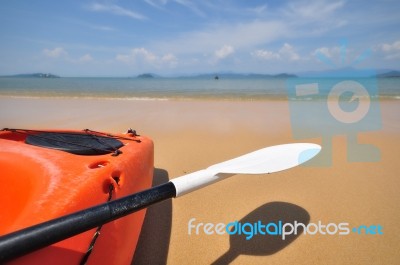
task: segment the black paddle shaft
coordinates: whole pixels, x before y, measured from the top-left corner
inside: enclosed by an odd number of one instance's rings
[[[0,264],[63,240],[117,219],[140,210],[156,203],[176,196],[176,190],[173,182],[169,182],[150,189],[112,201],[68,215],[11,233],[0,237]]]

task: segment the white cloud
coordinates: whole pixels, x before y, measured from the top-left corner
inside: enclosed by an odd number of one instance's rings
[[[165,0],[144,0],[146,3],[156,8],[160,9],[164,9],[164,6],[168,4],[168,2],[173,2],[183,6],[189,9],[194,13],[198,15],[198,16],[205,17],[206,15],[193,1],[187,0],[169,0],[171,1]]]
[[[77,59],[70,56],[69,54],[64,48],[60,47],[57,47],[53,49],[45,49],[43,50],[43,54],[47,57],[54,59],[59,59],[72,63],[85,63],[90,62],[94,60],[92,56],[89,54],[85,54]]]
[[[151,62],[156,60],[158,58],[153,53],[149,51],[144,48],[134,48],[127,54],[118,54],[116,57],[117,60],[122,62],[129,63],[134,63],[138,61],[142,61]]]
[[[128,36],[130,28],[114,28],[115,32],[111,32],[110,39],[114,33],[117,40],[126,35],[126,43],[132,43],[128,47],[123,44],[112,46],[106,42],[95,42],[110,46],[104,47],[95,47],[101,49],[108,48],[106,57],[111,55],[122,66],[121,62],[146,65],[179,65],[183,71],[190,71],[187,62],[193,62],[193,72],[208,69],[210,63],[220,63],[214,67],[223,69],[256,67],[260,66],[254,59],[274,61],[271,65],[277,65],[287,63],[288,67],[297,67],[296,60],[300,60],[304,67],[316,67],[315,62],[316,58],[312,58],[317,52],[327,58],[341,61],[340,47],[333,47],[337,41],[332,40],[332,46],[326,45],[332,36],[351,35],[352,30],[363,27],[358,23],[351,24],[359,17],[358,10],[354,5],[340,0],[311,0],[306,5],[304,0],[284,2],[278,5],[267,6],[263,3],[254,4],[240,5],[244,13],[239,17],[238,13],[239,5],[230,3],[221,5],[221,13],[230,18],[222,21],[213,8],[206,9],[206,4],[192,0],[188,1],[160,0],[144,0],[145,9],[136,9],[135,5],[112,0],[93,0],[88,3],[101,3],[92,5],[96,12],[110,12],[101,14],[111,15],[112,11],[127,16],[113,7],[119,5],[132,10],[142,12],[150,18],[150,11],[153,15],[166,11],[159,19],[173,15],[176,10],[186,10],[190,16],[191,10],[183,5],[191,2],[203,11],[211,10],[205,13],[211,18],[206,21],[196,18],[191,27],[185,27],[180,30],[176,30],[170,24],[165,34],[152,35],[149,29],[147,34],[138,40],[133,33]],[[382,46],[376,46],[376,54],[380,60],[400,57],[400,52],[396,52],[396,47],[400,46],[400,41],[394,42],[391,36],[387,36],[382,33],[387,39],[380,40]],[[76,60],[82,55],[89,52],[93,53],[93,49],[82,48],[78,55],[72,53],[79,50],[71,45],[61,46],[66,48]],[[96,25],[87,25],[95,29],[102,30],[113,30],[106,26],[118,27],[103,20]],[[344,25],[346,19],[350,24],[341,32],[335,25]],[[53,43],[44,46],[54,48],[65,43]],[[233,57],[242,59],[242,63],[235,66]],[[101,60],[100,52],[95,51],[96,60]],[[359,41],[356,35],[349,43]],[[368,44],[364,43],[358,47],[359,51]],[[146,26],[154,27],[154,23],[146,23]],[[364,40],[368,41],[367,35],[361,34]],[[311,66],[303,64],[307,58]],[[59,56],[55,50],[53,57]],[[48,56],[53,53],[48,49]],[[218,61],[224,58],[229,60]],[[350,55],[357,55],[356,52]],[[107,11],[106,6],[110,7]]]
[[[108,4],[93,3],[87,7],[90,11],[99,12],[104,12],[109,13],[120,16],[126,16],[134,19],[143,20],[147,19],[147,17],[134,11],[130,10],[114,4]]]
[[[346,2],[342,0],[338,1],[332,0],[301,0],[297,1],[292,1],[285,5],[280,14],[281,20],[286,21],[286,24],[291,28],[293,33],[292,37],[304,37],[312,35],[316,36],[320,36],[329,31],[341,28],[350,23],[349,20],[354,19],[354,16],[349,16],[345,8]]]
[[[169,53],[165,55],[161,58],[162,63],[165,63],[171,67],[176,67],[178,63],[178,59],[173,54]]]
[[[292,61],[299,60],[300,58],[300,56],[296,53],[294,47],[287,43],[285,43],[281,49],[279,51],[280,56],[284,58],[288,59]]]
[[[234,53],[234,48],[232,46],[228,45],[225,45],[219,49],[214,52],[216,53],[214,53],[218,60],[219,59],[223,59]]]
[[[331,58],[338,57],[340,53],[340,47],[334,46],[336,47],[330,47],[332,48],[326,47],[322,47],[315,49],[312,55],[316,56],[320,54],[328,58]]]
[[[86,54],[82,56],[78,59],[78,62],[87,63],[85,62],[90,62],[94,60],[92,56],[90,54]]]
[[[268,6],[266,5],[268,4],[264,4],[264,5],[257,6],[253,8],[250,8],[248,9],[249,11],[259,15],[265,12],[266,11]]]
[[[385,56],[385,59],[389,60],[396,59],[400,59],[400,52],[395,53],[389,54]]]
[[[400,51],[400,41],[397,41],[391,44],[383,44],[381,45],[381,49],[385,52]]]
[[[260,13],[270,12],[268,5],[261,5],[251,9],[245,9],[249,12],[252,12],[253,20],[239,20],[235,22],[227,23],[206,23],[207,26],[199,29],[181,33],[169,38],[155,41],[149,44],[152,50],[163,53],[170,52],[184,56],[190,54],[206,54],[209,56],[215,56],[216,47],[220,47],[228,43],[235,48],[235,52],[249,52],[270,43],[285,39],[293,40],[292,39],[323,36],[325,33],[339,28],[346,24],[345,18],[347,18],[344,8],[346,2],[342,0],[338,1],[317,0],[305,1],[300,0],[299,2],[293,2],[285,3],[266,16]],[[146,0],[151,5],[160,6],[165,7],[175,0]],[[289,50],[283,50],[282,53],[294,60],[299,59],[293,50],[291,55]],[[260,12],[259,19],[254,17],[254,12]],[[227,12],[228,7],[222,6],[222,12]],[[205,4],[196,3],[203,8]],[[234,12],[230,8],[229,12]],[[269,56],[264,53],[264,56]]]
[[[294,47],[287,43],[284,43],[284,44],[277,52],[261,49],[255,51],[251,53],[252,56],[263,60],[274,60],[283,59],[291,61],[295,61],[300,59],[300,57],[296,52],[294,48]]]
[[[160,41],[158,41],[152,45],[153,49],[160,51],[177,53],[182,54],[198,53],[209,54],[215,54],[215,47],[220,47],[228,43],[237,50],[246,49],[250,49],[258,45],[263,45],[284,36],[290,36],[291,32],[285,25],[284,23],[272,21],[254,21],[248,23],[226,24],[219,24],[209,28],[199,31],[184,33],[182,35],[172,39],[162,41],[162,45],[159,45]]]
[[[306,0],[308,1],[296,1],[289,3],[285,12],[288,15],[295,18],[307,19],[311,20],[315,20],[323,18],[327,18],[329,16],[333,15],[334,12],[341,8],[345,5],[345,1],[336,1],[324,0],[312,1]]]
[[[103,31],[115,31],[115,28],[108,26],[107,26],[94,25],[90,27],[93,29]]]
[[[280,58],[279,54],[271,51],[260,49],[251,53],[252,55],[253,56],[260,59],[267,60],[278,59]]]
[[[169,0],[144,0],[146,3],[154,7],[158,8],[162,8],[162,6],[166,5],[168,1]]]
[[[186,0],[175,0],[173,1],[179,4],[184,6],[189,9],[196,14],[202,17],[205,17],[205,13],[198,8],[196,4],[195,5],[192,1]]]
[[[400,59],[400,41],[396,41],[392,43],[385,43],[378,45],[377,51],[378,50],[379,50],[384,53],[384,58],[389,60],[396,59]]]
[[[68,56],[68,53],[61,47],[57,47],[53,49],[44,49],[43,52],[47,57],[53,58],[57,58],[61,57]]]
[[[116,60],[124,63],[131,64],[145,64],[157,67],[165,66],[174,67],[178,64],[178,59],[172,53],[168,53],[162,56],[158,56],[150,51],[142,47],[143,48],[135,48],[131,50],[125,54],[116,54]]]

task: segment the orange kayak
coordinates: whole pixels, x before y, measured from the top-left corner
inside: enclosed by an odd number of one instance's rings
[[[0,184],[2,188],[0,195],[0,236],[40,223],[137,192],[151,187],[153,172],[153,142],[147,137],[139,136],[133,131],[123,134],[111,135],[88,130],[80,131],[40,131],[13,129],[2,129],[0,133],[0,165],[1,171]],[[81,264],[83,257],[87,258],[87,264],[130,264],[134,253],[143,222],[146,210],[143,210],[103,225],[97,238],[93,243],[96,228],[11,261],[10,264]],[[86,255],[90,247],[94,247],[90,255]]]

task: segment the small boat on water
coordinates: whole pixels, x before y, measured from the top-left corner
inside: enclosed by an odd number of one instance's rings
[[[152,184],[153,170],[153,141],[146,137],[137,135],[135,131],[130,130],[125,134],[108,134],[89,130],[77,131],[42,131],[18,129],[2,129],[0,133],[0,183],[2,187],[0,194],[0,236],[84,209],[123,197],[150,188]],[[13,260],[8,264],[86,264],[129,264],[133,256],[144,219],[146,208],[135,213],[103,225]]]

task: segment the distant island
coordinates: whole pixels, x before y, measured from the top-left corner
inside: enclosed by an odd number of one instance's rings
[[[315,78],[334,77],[339,77],[343,78],[350,77],[379,78],[391,78],[400,77],[400,71],[388,69],[358,69],[351,67],[347,67],[343,68],[333,69],[328,70],[316,71],[312,71],[297,73],[300,77],[311,77]]]
[[[203,79],[217,80],[224,79],[283,79],[296,78],[300,77],[303,78],[307,78],[311,77],[313,78],[336,77],[348,77],[354,75],[353,77],[365,77],[388,78],[400,78],[400,71],[396,70],[388,69],[378,69],[375,74],[371,71],[367,71],[365,70],[348,67],[344,68],[316,71],[299,72],[294,74],[290,73],[266,74],[268,73],[237,73],[228,71],[224,72],[213,72],[209,73],[180,75],[168,76],[163,76],[152,73],[146,73],[140,74],[135,77],[140,78],[146,79],[157,78],[181,78],[186,79],[190,78]]]
[[[285,73],[275,74],[257,74],[251,73],[247,74],[239,73],[209,73],[205,74],[193,75],[185,76],[181,76],[181,78],[193,78],[193,77],[197,78],[212,79],[217,79],[215,80],[222,79],[232,79],[239,78],[237,79],[250,78],[258,78],[262,79],[277,78],[293,78],[297,77],[297,75]]]
[[[293,78],[298,77],[297,75],[293,74],[284,73],[280,73],[280,74],[271,75],[267,74],[250,74],[247,76],[254,78]]]
[[[366,71],[362,69],[349,68],[345,68],[328,70],[315,71],[301,72],[293,74],[289,73],[270,74],[254,73],[244,73],[222,72],[209,73],[199,74],[195,74],[183,76],[178,76],[178,78],[192,78],[213,79],[217,79],[214,77],[218,77],[218,79],[244,79],[248,78],[255,79],[283,79],[303,77],[312,77],[316,78],[333,77],[347,77],[353,75],[356,77],[366,77],[389,78],[400,78],[400,71],[396,70],[385,69],[377,70],[376,74],[370,71]]]
[[[379,74],[376,76],[379,78],[393,78],[400,77],[400,71],[390,71],[385,73]]]
[[[181,75],[163,76],[153,73],[143,73],[136,76],[132,76],[128,78],[148,79],[159,78],[181,78],[185,79],[187,78],[210,79],[214,80],[225,79],[281,79],[296,78],[300,77],[305,78],[311,77],[313,78],[336,77],[347,77],[353,75],[356,77],[365,77],[388,78],[400,78],[400,71],[391,69],[378,69],[375,74],[370,71],[364,71],[363,69],[347,68],[343,68],[339,69],[325,70],[317,71],[299,72],[295,74],[287,73],[272,74],[254,73],[249,73],[221,72]],[[31,73],[27,74],[3,75],[0,78],[8,77],[15,78],[60,78],[60,76],[50,73]]]
[[[8,76],[5,77],[9,77],[26,78],[60,78],[60,76],[49,73],[34,73],[30,74],[20,74]]]
[[[139,78],[147,78],[145,79],[150,78],[154,78],[155,76],[153,74],[149,73],[143,73],[145,74],[141,74],[136,77]]]

